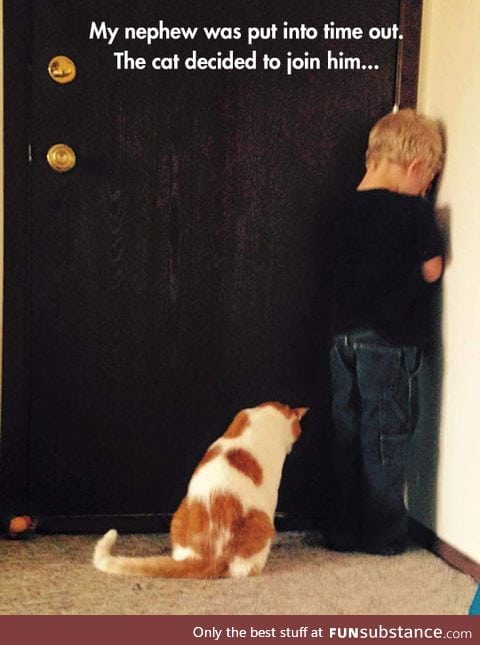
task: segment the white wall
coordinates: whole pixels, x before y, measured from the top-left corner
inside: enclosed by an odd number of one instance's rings
[[[441,393],[438,460],[427,452],[436,450],[436,445],[423,446],[423,455],[420,459],[424,471],[438,465],[438,472],[422,473],[411,506],[415,517],[432,528],[438,536],[474,560],[480,563],[480,107],[480,0],[424,0],[418,110],[442,120],[447,138],[447,158],[436,205],[450,214],[451,260],[444,278],[443,305],[443,377],[441,381]],[[436,489],[436,500],[428,499]],[[428,478],[436,477],[435,486]],[[431,502],[436,506],[432,514]]]

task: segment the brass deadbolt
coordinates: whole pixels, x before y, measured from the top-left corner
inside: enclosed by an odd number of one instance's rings
[[[50,148],[47,154],[47,160],[50,166],[54,171],[62,173],[70,170],[76,165],[76,156],[72,148],[65,144],[56,144]]]
[[[48,66],[48,71],[51,78],[56,82],[62,84],[68,83],[74,80],[76,76],[76,67],[74,62],[68,57],[62,55],[58,55],[51,60]]]

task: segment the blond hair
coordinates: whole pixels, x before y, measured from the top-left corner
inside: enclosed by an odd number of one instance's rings
[[[385,159],[396,163],[409,164],[415,159],[419,159],[425,162],[434,176],[442,169],[444,154],[444,148],[443,139],[438,122],[418,113],[414,110],[408,108],[382,117],[373,127],[370,132],[366,157],[367,164]]]

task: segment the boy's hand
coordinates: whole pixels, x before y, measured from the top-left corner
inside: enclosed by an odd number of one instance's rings
[[[442,256],[436,256],[422,263],[422,276],[425,281],[429,283],[432,283],[436,281],[441,277],[443,270],[443,260]]]

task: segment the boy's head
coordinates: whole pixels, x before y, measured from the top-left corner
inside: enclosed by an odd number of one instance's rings
[[[383,117],[375,124],[370,132],[366,157],[367,169],[385,162],[398,165],[402,170],[409,181],[406,192],[411,192],[415,194],[423,194],[434,177],[441,169],[443,163],[444,151],[443,139],[438,123],[434,120],[418,113],[411,109],[403,109],[395,113],[391,113]]]

